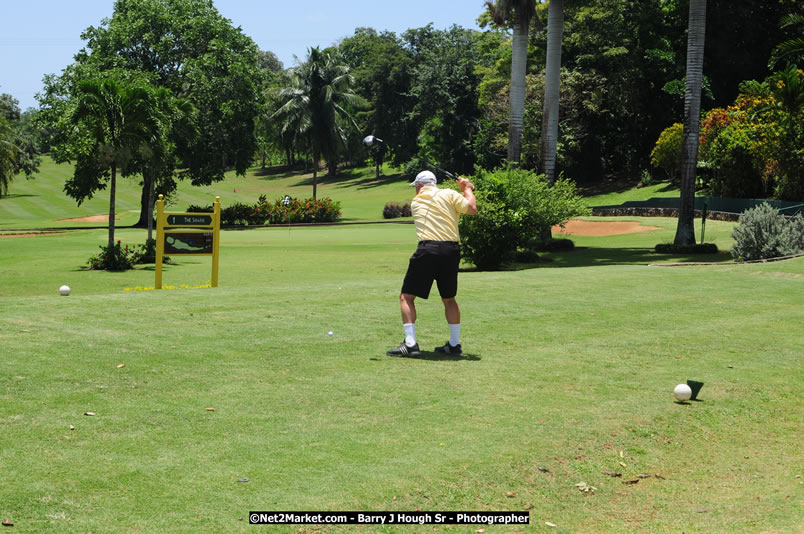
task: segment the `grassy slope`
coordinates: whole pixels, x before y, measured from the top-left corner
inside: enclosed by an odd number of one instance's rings
[[[0,229],[65,227],[70,226],[98,226],[103,224],[58,220],[70,218],[109,213],[108,191],[99,191],[94,198],[87,200],[79,206],[62,192],[64,183],[73,171],[69,164],[56,164],[45,156],[39,173],[30,181],[18,176],[11,186],[9,196],[0,198]],[[184,211],[188,205],[209,205],[220,195],[223,208],[235,202],[254,204],[262,193],[271,201],[288,194],[294,197],[305,198],[312,196],[312,174],[264,174],[258,169],[251,169],[244,178],[236,176],[234,172],[228,173],[225,181],[202,187],[193,187],[187,182],[180,182],[179,190],[168,209],[172,211]],[[403,201],[410,198],[412,193],[407,184],[393,169],[385,168],[385,174],[376,182],[373,169],[347,170],[335,179],[319,176],[318,197],[328,196],[343,203],[343,217],[344,221],[382,220],[382,208],[390,200]],[[139,180],[134,177],[119,179],[116,198],[117,224],[123,226],[134,224],[139,218],[140,193]]]

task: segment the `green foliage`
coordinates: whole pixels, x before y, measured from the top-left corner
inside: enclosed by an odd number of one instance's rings
[[[89,269],[94,270],[123,271],[131,269],[138,263],[140,263],[141,252],[128,245],[122,246],[121,241],[119,240],[111,246],[105,245],[100,246],[101,252],[97,255],[90,257],[88,261]]]
[[[92,68],[102,73],[117,69],[147,77],[155,86],[167,88],[175,95],[185,95],[198,111],[199,139],[183,140],[182,136],[176,136],[177,149],[183,158],[194,184],[209,184],[224,178],[224,172],[233,166],[240,175],[245,173],[257,148],[254,129],[264,77],[256,44],[237,27],[221,15],[211,2],[204,0],[129,0],[115,3],[113,15],[98,26],[88,28],[81,36],[88,44],[75,58],[79,66]]]
[[[388,219],[403,217],[411,217],[411,203],[407,202],[403,204],[396,202],[389,202],[384,206],[383,213],[383,218]]]
[[[290,72],[289,84],[279,90],[279,108],[270,118],[283,121],[282,134],[289,138],[303,140],[309,148],[314,162],[313,198],[316,197],[318,160],[322,157],[326,160],[330,176],[336,175],[339,159],[339,147],[348,145],[348,132],[352,132],[352,138],[359,128],[349,110],[368,106],[363,98],[352,92],[353,79],[347,66],[341,63],[334,51],[324,50],[315,47],[310,50],[308,59]]]
[[[526,247],[527,243],[544,231],[573,217],[590,213],[582,199],[577,196],[574,183],[562,177],[550,187],[542,176],[522,169],[498,169],[492,172],[479,170],[473,180],[479,211],[477,215],[462,217],[460,221],[461,242],[463,255],[480,270],[496,270],[514,259],[517,249]]]
[[[1,94],[0,99],[0,196],[7,195],[10,183],[16,174],[23,173],[30,179],[38,171],[40,162],[38,149],[35,142],[35,135],[30,126],[30,115],[20,113],[18,101],[8,94]]]
[[[135,251],[138,256],[135,263],[144,264],[155,263],[156,259],[156,239],[146,239],[146,243],[138,245]],[[172,262],[169,256],[163,255],[163,264],[171,264]]]
[[[254,208],[256,218],[260,218],[270,224],[315,223],[335,222],[341,217],[340,202],[334,202],[331,198],[323,197],[318,199],[308,198],[304,200],[291,198],[286,202],[284,197],[278,199],[271,203],[263,196]]]
[[[664,170],[668,179],[675,183],[677,181],[681,163],[682,144],[683,136],[683,124],[679,123],[675,123],[667,128],[661,133],[651,154],[651,162],[653,166]]]
[[[415,103],[409,117],[418,133],[419,154],[457,173],[471,173],[474,166],[475,156],[472,143],[480,117],[478,103],[478,86],[481,79],[476,69],[484,60],[477,46],[476,32],[455,26],[446,31],[437,31],[430,25],[423,28],[405,31],[404,38],[414,60],[413,74],[410,95]]]
[[[804,218],[800,214],[788,220],[766,202],[756,207],[745,211],[739,218],[739,224],[734,230],[732,236],[736,241],[730,252],[735,259],[744,260],[753,260],[778,257],[804,252]]]
[[[265,219],[255,219],[255,210],[253,205],[237,202],[221,209],[221,225],[226,226],[244,226],[252,224],[264,224]]]
[[[763,82],[752,81],[741,84],[741,92],[734,104],[725,109],[717,108],[706,114],[701,125],[701,159],[713,172],[710,186],[714,195],[742,197],[772,197],[791,200],[804,200],[804,72],[792,64],[770,76]]]

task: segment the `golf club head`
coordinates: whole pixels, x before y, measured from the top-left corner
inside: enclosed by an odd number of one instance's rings
[[[367,135],[369,136],[364,137],[363,141],[362,141],[365,146],[370,147],[374,145],[376,143],[383,143],[382,139],[376,137],[372,135]]]

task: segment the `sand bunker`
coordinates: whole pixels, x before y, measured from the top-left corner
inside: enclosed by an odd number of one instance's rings
[[[108,214],[101,214],[97,215],[83,217],[72,218],[62,219],[58,220],[58,222],[82,222],[93,223],[108,222],[109,219]],[[119,219],[119,217],[115,217],[115,221]]]
[[[597,221],[571,220],[566,223],[565,229],[555,225],[552,229],[552,234],[558,234],[584,236],[604,236],[624,234],[657,230],[662,228],[655,226],[644,226],[637,222],[631,221]]]

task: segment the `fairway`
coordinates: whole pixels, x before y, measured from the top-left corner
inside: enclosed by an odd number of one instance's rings
[[[384,352],[402,338],[396,298],[414,237],[410,225],[383,224],[316,228],[273,228],[222,232],[220,288],[184,289],[209,280],[210,258],[184,258],[165,269],[165,282],[176,290],[144,291],[135,288],[153,286],[153,265],[123,273],[84,271],[78,268],[106,237],[104,229],[1,240],[0,389],[3,483],[0,513],[20,531],[250,532],[249,510],[517,510],[530,512],[530,526],[485,527],[488,532],[792,532],[802,524],[800,412],[804,258],[779,263],[675,268],[653,267],[652,245],[673,234],[674,219],[647,219],[662,230],[616,236],[575,238],[580,250],[552,255],[554,262],[499,272],[462,272],[460,280],[465,355],[458,359],[427,352],[414,359],[389,358]],[[439,301],[432,299],[419,305],[419,341],[425,351],[444,343],[447,333]],[[675,404],[672,389],[688,379],[703,381],[700,403]],[[324,527],[323,531],[390,532],[394,527]],[[408,526],[407,531],[455,530],[473,532],[482,527]],[[119,230],[123,242],[142,242],[144,230]],[[729,222],[706,229],[727,242]],[[285,526],[272,530],[314,532],[320,527]],[[58,296],[59,285],[71,285],[72,296]],[[587,493],[575,486],[582,482],[597,489]]]

